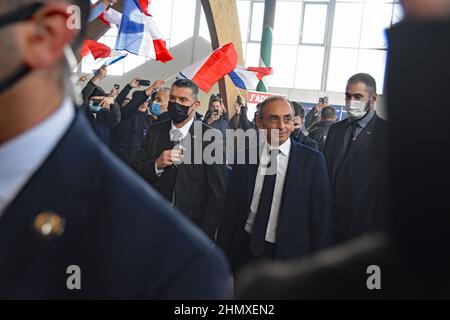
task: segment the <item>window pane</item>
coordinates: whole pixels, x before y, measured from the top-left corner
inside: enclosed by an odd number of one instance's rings
[[[124,64],[124,60],[122,60],[112,65],[107,68],[108,75],[122,76],[124,72],[123,73]],[[128,58],[127,56],[126,60]]]
[[[250,40],[253,41],[259,41],[261,40],[262,32],[263,21],[264,9],[264,3],[258,3],[253,3],[253,8],[251,26],[251,31]]]
[[[388,4],[366,3],[364,11],[363,24],[361,36],[361,41],[360,46],[366,48],[387,48],[387,40],[385,34],[385,29],[389,27],[391,21],[393,6],[392,4]]]
[[[361,21],[363,8],[363,4],[357,3],[338,3],[336,5],[335,18],[333,28],[332,46],[349,47],[359,47],[359,42],[361,26]]]
[[[394,6],[394,10],[392,22],[394,24],[402,20],[404,15],[404,11],[401,5],[399,4],[395,4]]]
[[[194,25],[195,10],[196,6],[196,0],[173,0],[173,6],[171,35],[170,38],[172,46],[175,46],[184,41],[192,37],[193,37]]]
[[[324,47],[312,46],[301,46],[298,53],[296,74],[295,83],[295,87],[301,89],[320,90],[322,78],[323,64],[324,51]]]
[[[209,29],[207,23],[206,17],[204,11],[205,10],[201,10],[201,14],[199,30],[199,36],[210,42],[211,42],[211,39]]]
[[[245,61],[246,53],[247,44],[246,42],[242,42],[242,53]]]
[[[293,67],[296,60],[297,52],[297,46],[280,45],[274,45],[272,51],[271,65],[273,68],[274,75],[269,78],[269,87],[279,87],[292,88],[294,85],[294,80],[295,72]]]
[[[172,0],[164,0],[162,1],[152,1],[151,6],[151,11],[158,27],[163,36],[167,39],[170,37],[170,30],[172,18]]]
[[[327,85],[327,91],[344,92],[345,90],[346,83],[351,76],[356,73],[357,67],[358,49],[333,48],[331,51],[329,65]]]
[[[307,44],[305,43],[318,44],[323,44],[325,32],[327,15],[327,9],[328,5],[307,4],[305,7],[305,12],[304,17],[303,28],[302,43]]]
[[[103,36],[105,37],[100,38],[99,42],[104,44],[112,49],[116,48],[115,47],[117,37],[111,37]]]
[[[301,3],[289,2],[279,2],[278,0],[276,7],[275,19],[274,24],[274,43],[279,44],[299,44],[299,37],[301,16],[301,12],[302,8]]]
[[[239,19],[241,36],[241,40],[245,43],[248,39],[248,28],[250,9],[250,2],[248,1],[237,1],[237,7]]]
[[[368,73],[374,77],[376,81],[377,85],[377,89],[378,93],[382,93],[383,89],[384,82],[384,78],[386,63],[386,50],[371,50],[361,49],[359,53],[359,59],[358,63],[357,72],[363,72]]]
[[[145,57],[137,56],[132,54],[128,54],[126,58],[124,60],[124,73],[126,73],[140,66],[145,63],[147,61]]]
[[[245,58],[246,56],[245,63],[247,67],[253,66],[251,67],[257,67],[259,66],[260,48],[260,43],[248,43],[247,45]]]

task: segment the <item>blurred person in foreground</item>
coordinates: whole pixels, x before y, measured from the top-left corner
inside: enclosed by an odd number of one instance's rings
[[[223,257],[201,233],[171,207],[152,189],[114,157],[94,134],[82,110],[76,110],[71,99],[64,92],[71,89],[68,80],[75,63],[72,50],[78,50],[91,2],[78,0],[68,1],[61,0],[35,1],[0,2],[0,50],[3,63],[0,69],[0,298],[7,299],[120,299],[204,299],[221,298],[227,292],[228,270]],[[67,27],[68,8],[72,3],[81,7],[82,30]]]

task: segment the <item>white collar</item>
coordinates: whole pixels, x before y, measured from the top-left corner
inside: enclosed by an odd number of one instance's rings
[[[74,107],[70,99],[66,98],[60,107],[48,117],[34,127],[6,142],[0,145],[0,216],[6,208],[16,197],[35,172],[39,169],[48,157],[67,130],[72,122],[75,115]]]
[[[267,150],[272,150],[277,149],[281,152],[280,153],[287,157],[289,157],[291,146],[291,140],[289,137],[286,141],[277,148],[275,148],[266,142],[265,142]]]
[[[185,124],[180,128],[177,128],[172,120],[171,124],[170,135],[176,130],[180,131],[182,134],[182,138],[184,139],[187,135],[191,127],[194,120],[194,118],[193,118]]]

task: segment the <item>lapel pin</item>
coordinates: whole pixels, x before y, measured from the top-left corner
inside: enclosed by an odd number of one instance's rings
[[[57,214],[53,212],[47,211],[49,212],[43,212],[37,215],[34,221],[34,229],[42,238],[47,239],[52,239],[60,236],[63,234],[65,226],[65,219]]]
[[[369,135],[371,134],[371,131],[369,131],[365,132]]]

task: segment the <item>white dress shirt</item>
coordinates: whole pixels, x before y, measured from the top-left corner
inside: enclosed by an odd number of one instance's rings
[[[267,242],[274,243],[276,242],[276,231],[284,184],[289,161],[289,157],[291,146],[291,142],[289,138],[286,142],[279,146],[279,152],[277,156],[277,174],[268,225],[265,239]],[[266,168],[264,164],[267,164],[270,160],[267,152],[263,152],[261,156],[255,183],[255,186],[248,219],[246,225],[245,230],[251,234],[252,229],[257,213],[264,181],[265,173]],[[274,149],[266,144],[262,148],[268,148],[268,151]]]
[[[169,132],[169,135],[171,139],[172,142],[174,138],[174,132],[178,130],[181,134],[181,138],[180,142],[185,139],[186,135],[187,136],[192,125],[194,120],[194,118],[193,118],[185,124],[180,128],[177,128],[172,120],[171,124],[171,128]],[[158,170],[155,162],[155,171],[158,177],[159,176],[164,172],[164,169],[160,170]]]
[[[36,171],[40,168],[66,132],[74,119],[75,113],[73,105],[70,99],[66,98],[58,109],[54,113],[37,125],[16,137],[0,145],[0,218],[7,207],[17,196]]]

